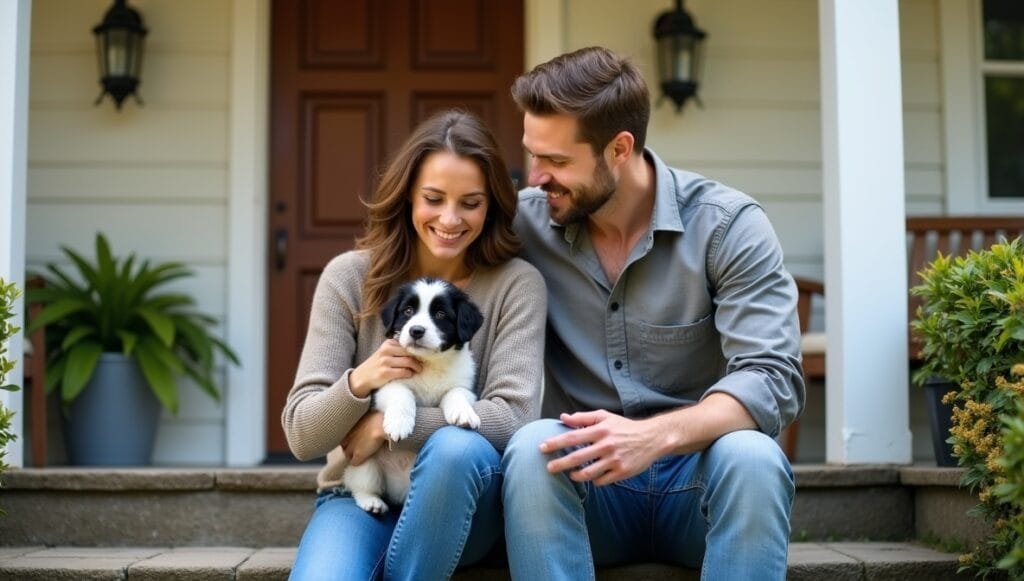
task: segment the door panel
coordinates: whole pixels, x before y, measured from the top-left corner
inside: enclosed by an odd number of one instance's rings
[[[310,303],[321,269],[332,257],[352,247],[366,215],[361,200],[368,198],[390,152],[395,151],[416,123],[442,108],[460,107],[479,115],[495,133],[514,175],[520,174],[522,120],[509,95],[510,85],[523,68],[523,1],[517,0],[275,0],[272,11],[270,216],[268,237],[271,257],[268,285],[268,453],[271,460],[291,457],[280,426],[280,413],[293,380],[308,321]]]

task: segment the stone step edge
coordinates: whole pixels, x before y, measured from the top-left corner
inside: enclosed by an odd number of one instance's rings
[[[189,491],[212,490],[236,491],[309,491],[315,488],[315,478],[319,466],[299,466],[294,467],[218,468],[175,468],[157,467],[135,468],[81,468],[59,467],[10,469],[0,476],[0,492],[5,490],[148,491]],[[793,467],[797,488],[835,488],[865,486],[927,486],[958,487],[964,470],[960,468],[944,468],[933,466],[900,466],[886,465],[856,466],[806,465],[797,464]]]
[[[292,547],[276,547],[259,549],[240,547],[187,547],[165,548],[125,547],[88,548],[84,547],[0,547],[0,577],[13,576],[17,578],[44,578],[70,573],[77,579],[96,578],[120,573],[140,575],[166,573],[195,574],[197,579],[212,575],[218,578],[255,579],[286,575],[290,570],[296,549]],[[799,542],[790,545],[789,571],[810,573],[827,570],[833,574],[843,571],[869,574],[872,569],[894,572],[898,568],[923,574],[930,572],[944,576],[955,571],[959,555],[940,552],[914,542],[839,542],[831,543]],[[680,570],[673,567],[654,565],[636,565],[607,571],[656,573],[660,577]],[[495,572],[495,568],[483,566],[475,569]],[[473,568],[456,576],[471,575]]]

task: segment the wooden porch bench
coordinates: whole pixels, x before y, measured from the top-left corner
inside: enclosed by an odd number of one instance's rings
[[[920,284],[919,273],[940,253],[949,256],[964,256],[970,250],[986,249],[1003,239],[1011,240],[1024,235],[1024,216],[1003,217],[987,216],[936,216],[932,217],[908,217],[906,221],[908,289]],[[804,380],[825,380],[826,333],[810,331],[813,308],[812,303],[815,296],[824,296],[825,288],[821,282],[795,276],[799,295],[798,312],[800,323]],[[796,421],[783,437],[783,446],[790,460],[795,459],[799,426]],[[908,336],[908,356],[912,367],[920,364],[920,339],[911,331]],[[915,317],[922,298],[908,294],[908,325]]]

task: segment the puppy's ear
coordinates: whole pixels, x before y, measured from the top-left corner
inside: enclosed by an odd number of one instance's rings
[[[380,315],[385,328],[385,337],[392,337],[395,331],[393,327],[397,317],[400,305],[400,300],[403,295],[403,292],[398,292],[381,308]]]
[[[471,338],[480,328],[483,322],[483,316],[479,309],[466,295],[463,294],[457,298],[455,305],[457,316],[457,334],[459,343],[468,343]]]

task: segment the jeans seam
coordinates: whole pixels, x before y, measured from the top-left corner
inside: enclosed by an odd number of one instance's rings
[[[390,539],[389,540],[385,553],[387,560],[385,565],[385,569],[392,567],[392,562],[395,557],[393,553],[394,539],[401,534],[406,517],[403,504],[399,510],[401,511],[397,520]],[[406,504],[412,500],[414,493],[414,487],[410,487],[405,502]]]
[[[473,510],[464,521],[461,533],[461,539],[460,548],[453,557],[453,561],[450,562],[446,570],[446,577],[451,578],[454,574],[462,557],[468,538],[469,533],[472,527],[472,522],[477,510]],[[487,488],[491,479],[496,472],[493,469],[481,475],[482,484],[481,488],[482,490]]]
[[[648,476],[648,492],[646,497],[649,513],[646,518],[649,524],[648,549],[647,555],[654,555],[656,547],[656,522],[654,498],[657,491],[656,482],[658,481],[659,467],[659,463],[655,462],[651,467]]]
[[[587,531],[586,508],[585,502],[589,494],[592,484],[589,480],[588,482],[583,483],[583,499],[577,506],[579,513],[579,517],[583,525],[584,531]],[[584,543],[587,554],[587,559],[592,565],[594,562],[593,553],[591,544],[588,537],[588,542]],[[596,581],[596,567],[590,567],[590,572],[589,581]]]

